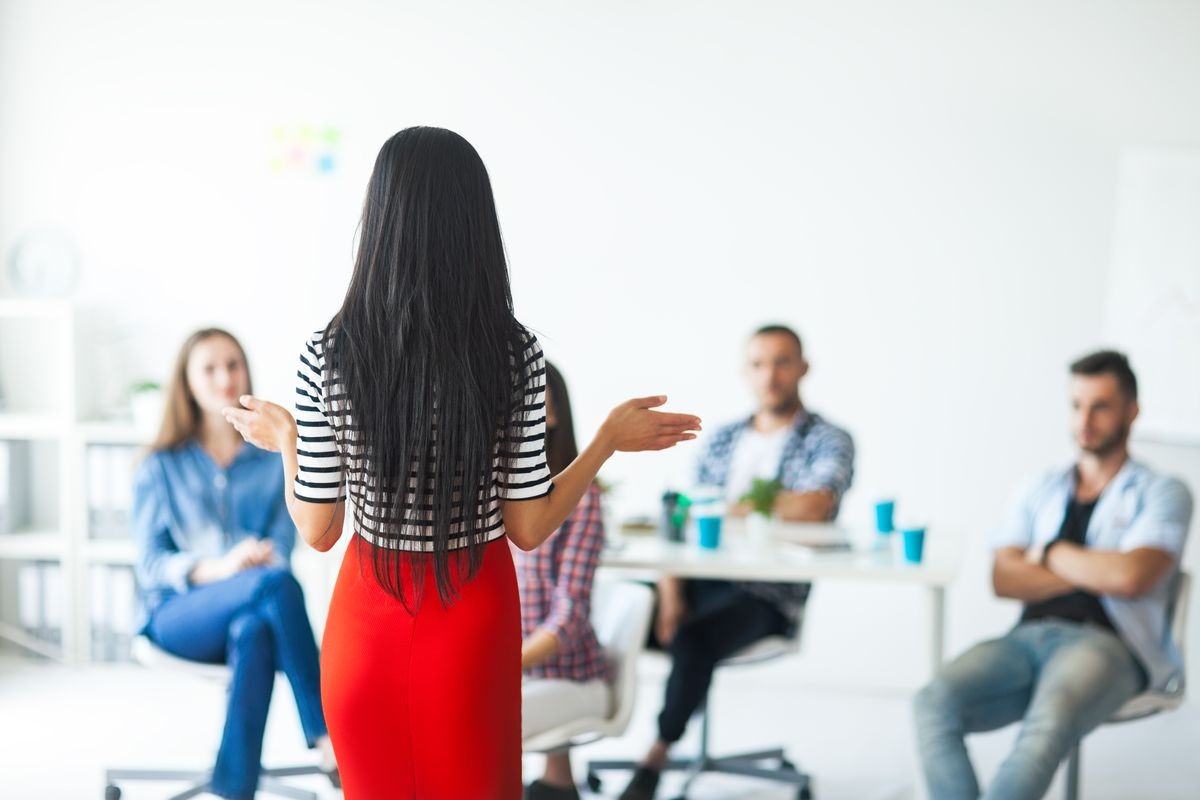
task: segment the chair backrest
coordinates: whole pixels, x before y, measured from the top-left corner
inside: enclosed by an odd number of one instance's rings
[[[798,634],[787,636],[771,636],[757,641],[738,651],[719,662],[718,667],[745,666],[770,661],[781,657],[798,653],[800,649],[800,640]]]
[[[785,634],[765,637],[732,654],[719,662],[718,667],[741,666],[750,665],[773,660],[781,657],[798,653],[801,646],[801,632],[803,628],[804,615],[803,608],[795,625]]]
[[[597,637],[605,651],[609,667],[612,700],[608,728],[623,731],[632,715],[636,693],[637,661],[645,646],[653,615],[653,593],[649,587],[638,583],[600,579],[595,582],[593,589],[591,621]]]
[[[1186,641],[1187,621],[1192,579],[1189,573],[1181,570],[1178,575],[1173,600],[1170,611],[1170,622],[1173,639],[1180,653],[1181,657],[1186,658]]]
[[[1184,701],[1185,684],[1181,682],[1178,688],[1167,692],[1146,691],[1130,699],[1112,715],[1109,722],[1128,722],[1178,708]],[[1188,610],[1191,588],[1191,576],[1186,571],[1180,571],[1176,577],[1170,606],[1168,610],[1168,622],[1173,640],[1182,658],[1186,659],[1186,634]]]

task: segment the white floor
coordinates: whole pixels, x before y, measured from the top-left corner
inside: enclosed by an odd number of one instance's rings
[[[222,690],[189,677],[151,672],[129,664],[72,668],[10,656],[0,658],[0,798],[7,800],[74,800],[103,797],[104,767],[202,767],[214,749],[222,718]],[[783,743],[801,767],[813,773],[819,800],[896,800],[919,797],[907,695],[794,685],[784,663],[721,674],[713,707],[717,751]],[[1200,710],[1189,704],[1176,713],[1145,721],[1102,729],[1089,738],[1085,751],[1083,796],[1089,800],[1192,800],[1200,796]],[[588,757],[622,757],[636,753],[649,739],[662,677],[661,665],[647,661],[641,680],[642,702],[626,739],[597,743],[576,753],[577,767]],[[312,756],[303,748],[289,690],[284,682],[277,684],[264,759],[270,765],[310,763]],[[692,796],[697,799],[762,800],[792,797],[789,792],[741,779],[710,777],[699,780]],[[975,738],[972,743],[978,769],[985,778],[1002,757],[1014,733],[1008,731]],[[126,800],[160,800],[171,792],[169,785],[128,785]],[[322,791],[322,798],[341,797],[315,777],[303,785]],[[611,775],[604,796],[619,794],[624,776]],[[535,775],[537,757],[528,758],[526,774]],[[660,797],[672,797],[668,783]]]

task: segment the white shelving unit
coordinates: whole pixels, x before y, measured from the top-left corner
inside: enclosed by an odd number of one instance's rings
[[[109,421],[86,421],[75,426],[74,444],[77,450],[82,471],[81,479],[86,484],[87,480],[85,460],[87,449],[92,446],[122,446],[141,449],[149,444],[148,438],[129,423]],[[130,538],[111,538],[91,539],[87,502],[81,502],[76,509],[79,519],[75,521],[81,533],[82,561],[85,567],[96,564],[132,566],[135,558],[135,547]]]
[[[135,558],[135,548],[133,542],[128,540],[89,540],[84,543],[83,561],[88,564],[103,564],[113,566],[132,566]]]
[[[88,448],[103,446],[140,448],[149,442],[130,422],[80,421],[77,387],[76,313],[70,301],[0,298],[0,388],[14,387],[9,408],[0,407],[0,442],[26,442],[53,454],[55,486],[52,493],[28,480],[28,494],[41,494],[41,505],[49,505],[44,496],[53,495],[52,509],[41,507],[33,517],[54,519],[54,525],[19,522],[15,530],[0,533],[0,566],[14,562],[58,565],[61,579],[52,588],[56,607],[61,611],[61,642],[51,642],[34,635],[6,617],[0,619],[0,637],[41,655],[68,662],[89,661],[92,647],[92,566],[131,567],[135,559],[134,545],[130,538],[90,538]]]
[[[88,497],[86,492],[76,504],[72,529],[77,532],[78,552],[77,563],[79,572],[76,578],[77,585],[85,588],[80,593],[81,606],[77,610],[77,622],[83,632],[74,655],[78,660],[87,661],[93,657],[90,603],[95,599],[91,585],[96,576],[92,568],[98,565],[109,567],[132,567],[135,560],[135,546],[129,535],[119,538],[92,538]],[[83,421],[74,426],[72,443],[76,453],[80,479],[85,487],[94,476],[88,476],[88,449],[94,447],[125,447],[141,449],[149,443],[147,437],[128,422],[104,421]],[[111,578],[107,578],[108,603],[111,604]]]
[[[38,441],[59,441],[70,427],[60,416],[49,414],[7,413],[0,411],[0,439]]]
[[[131,423],[118,421],[89,421],[80,423],[75,426],[76,435],[80,444],[84,446],[93,444],[124,445],[134,447],[141,447],[148,444],[147,438],[135,429]]]
[[[52,561],[61,560],[65,554],[67,537],[64,533],[55,531],[47,532],[35,530],[20,530],[0,535],[0,559],[38,561]]]
[[[0,532],[0,561],[55,563],[61,567],[57,590],[61,619],[61,641],[57,643],[42,640],[6,620],[0,620],[0,636],[43,655],[62,660],[76,659],[83,636],[78,609],[83,605],[79,596],[78,530],[74,524],[81,478],[73,428],[77,416],[75,311],[68,301],[35,299],[0,299],[0,359],[17,365],[20,376],[7,369],[3,372],[6,406],[0,410],[0,442],[30,442],[32,446],[52,448],[56,465],[53,487],[35,486],[36,481],[29,480],[29,493],[53,491],[53,509],[31,510],[30,528],[19,523],[14,531]],[[47,514],[57,522],[47,529],[32,520]],[[39,376],[24,375],[24,365],[37,362]],[[34,385],[39,377],[44,379],[44,385]],[[34,499],[26,498],[33,509]]]

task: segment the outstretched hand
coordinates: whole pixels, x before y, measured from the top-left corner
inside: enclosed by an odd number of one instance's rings
[[[280,405],[248,395],[243,395],[239,399],[242,408],[229,407],[222,410],[227,421],[231,423],[246,441],[265,450],[277,452],[294,446],[296,435],[296,423],[291,413]]]
[[[653,411],[666,403],[667,397],[662,395],[631,399],[613,409],[600,429],[599,436],[613,451],[630,452],[664,450],[684,441],[696,439],[696,432],[701,431],[701,420],[694,415]]]

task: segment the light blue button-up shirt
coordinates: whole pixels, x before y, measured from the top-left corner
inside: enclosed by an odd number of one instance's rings
[[[135,570],[142,607],[138,630],[143,629],[151,613],[170,595],[190,590],[188,576],[198,561],[223,555],[244,538],[271,539],[278,564],[288,564],[297,532],[287,511],[283,491],[284,475],[279,456],[246,444],[226,468],[219,467],[197,442],[191,441],[174,450],[152,452],[136,472],[132,516],[133,536],[137,550]]]
[[[1165,551],[1175,558],[1175,567],[1146,594],[1130,599],[1101,594],[1100,601],[1117,631],[1147,671],[1151,690],[1172,693],[1182,690],[1184,678],[1182,658],[1171,636],[1169,612],[1193,510],[1193,499],[1187,487],[1177,479],[1157,474],[1145,466],[1129,459],[1100,495],[1088,526],[1086,541],[1088,548],[1126,552],[1147,547]],[[1010,547],[1028,548],[1047,544],[1059,534],[1068,503],[1075,490],[1075,471],[1073,467],[1041,475],[1029,483],[1020,493],[1004,523],[995,531],[991,541],[995,548]]]

